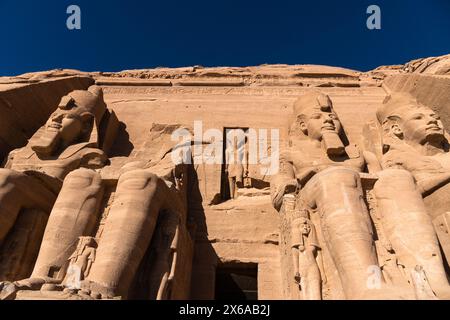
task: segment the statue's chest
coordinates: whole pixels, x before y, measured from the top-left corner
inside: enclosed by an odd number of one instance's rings
[[[308,152],[298,152],[298,151],[291,154],[291,157],[293,162],[296,167],[305,167],[318,165],[331,164],[331,160],[327,157],[321,152],[314,151],[310,150],[306,151]]]
[[[450,163],[444,159],[439,159],[435,156],[422,156],[412,153],[403,153],[395,159],[395,163],[399,164],[405,169],[413,174],[419,180],[428,175],[440,174],[450,169]],[[447,167],[447,169],[444,168]]]
[[[435,166],[439,166],[441,168],[446,171],[450,171],[450,154],[448,153],[442,153],[444,154],[440,154],[430,157],[429,161],[433,163],[434,163]]]
[[[361,158],[351,159],[346,158],[334,160],[329,158],[322,150],[308,150],[308,152],[296,152],[292,157],[293,163],[296,168],[318,167],[331,166],[348,166],[352,167],[359,168],[364,164],[360,163],[363,161]]]

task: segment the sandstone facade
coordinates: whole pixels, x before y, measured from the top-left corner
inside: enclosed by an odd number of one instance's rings
[[[0,247],[0,299],[218,299],[234,297],[244,299],[449,299],[450,225],[448,193],[450,178],[448,132],[450,125],[450,56],[417,60],[401,66],[381,67],[366,73],[340,68],[311,65],[268,65],[240,68],[163,68],[112,73],[84,73],[73,70],[58,70],[0,79]],[[214,154],[219,163],[204,158],[210,149]],[[192,137],[180,145],[179,133]],[[244,155],[237,164],[233,163],[234,155]]]

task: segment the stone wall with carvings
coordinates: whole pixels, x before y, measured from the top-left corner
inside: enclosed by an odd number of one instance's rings
[[[381,67],[366,73],[341,68],[311,65],[268,65],[238,68],[230,67],[207,68],[199,67],[129,70],[117,73],[85,73],[69,70],[60,70],[0,79],[0,137],[0,158],[10,156],[0,169],[0,200],[12,206],[0,213],[8,228],[0,228],[0,299],[216,299],[223,289],[217,279],[221,272],[251,274],[258,286],[252,288],[260,299],[403,299],[448,298],[445,286],[436,289],[432,273],[448,272],[448,226],[446,180],[439,180],[437,189],[416,199],[420,206],[433,213],[433,231],[428,228],[416,240],[406,233],[404,238],[417,246],[428,245],[414,257],[405,257],[393,238],[397,231],[385,217],[390,215],[377,186],[389,180],[382,165],[389,148],[380,114],[389,96],[408,93],[418,104],[429,107],[441,115],[444,126],[449,129],[450,80],[444,71],[447,61],[443,58],[393,67]],[[290,182],[265,174],[261,162],[250,166],[245,186],[239,185],[235,197],[230,197],[226,165],[204,163],[204,149],[216,147],[225,154],[224,138],[226,130],[231,129],[278,130],[280,152],[290,152],[285,164],[294,168],[295,190],[285,191],[282,207],[274,206],[273,194]],[[311,141],[313,128],[303,118],[313,109],[341,122],[341,146],[336,139]],[[190,146],[192,161],[175,165],[170,156],[177,150],[172,135],[178,129],[186,129],[201,148]],[[59,117],[65,118],[68,114],[82,122],[78,129],[68,129],[57,142],[51,132],[64,126]],[[442,257],[441,265],[407,264],[429,252],[434,257]],[[314,227],[314,236],[298,225],[298,210],[308,209],[309,228]],[[209,130],[218,130],[220,138],[212,142],[205,133]],[[403,187],[411,187],[410,181],[402,175]],[[295,253],[299,255],[299,270],[294,266]],[[37,193],[30,197],[24,185]],[[429,225],[425,216],[419,216],[423,225]],[[74,89],[84,92],[69,96]],[[298,205],[300,197],[308,204]],[[340,170],[328,170],[336,165]]]

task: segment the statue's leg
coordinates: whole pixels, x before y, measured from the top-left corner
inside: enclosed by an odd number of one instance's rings
[[[378,264],[373,238],[373,231],[369,215],[364,202],[359,174],[352,170],[344,168],[332,168],[323,171],[310,180],[303,191],[305,198],[309,203],[313,203],[317,206],[321,219],[321,226],[326,244],[340,276],[345,294],[349,299],[359,298],[370,289],[367,284],[370,273]]]
[[[33,270],[34,266],[39,250],[49,216],[49,213],[38,209],[22,209],[12,229],[4,240],[0,254],[0,280],[15,281],[29,277]]]
[[[233,199],[236,197],[236,178],[234,177],[228,177],[228,184],[230,187],[230,198]]]
[[[304,300],[322,300],[321,287],[321,278],[320,271],[315,259],[314,254],[312,251],[307,250],[307,251],[300,253],[300,266],[302,278],[304,280],[302,288]]]
[[[298,247],[292,247],[291,252],[292,252],[292,256],[294,269],[294,279],[297,283],[299,281],[300,273],[299,265],[300,253]]]
[[[178,197],[167,186],[164,181],[157,176],[145,170],[135,170],[123,174],[119,180],[114,202],[109,213],[99,245],[95,262],[87,279],[87,284],[93,292],[98,292],[109,297],[120,296],[126,298],[130,287],[140,263],[150,244],[160,211],[164,209],[179,213],[183,208]]]
[[[383,228],[401,264],[405,265],[409,273],[417,266],[422,267],[434,292],[439,296],[440,293],[445,294],[449,293],[449,287],[443,264],[443,260],[441,254],[437,237],[430,217],[427,212],[421,195],[417,189],[413,176],[407,171],[399,169],[388,169],[378,173],[379,179],[375,185],[374,189],[378,207],[381,213],[382,217]]]
[[[76,248],[79,236],[91,236],[98,220],[98,216],[104,190],[100,175],[93,170],[85,169],[79,169],[70,173],[65,179],[61,190],[49,218],[37,260],[33,271],[32,278],[58,277],[59,281],[64,275],[64,270],[61,269],[67,261]]]
[[[14,225],[19,213],[21,209],[40,209],[49,214],[57,196],[47,189],[35,179],[22,173],[17,172],[7,169],[0,169],[0,245]]]

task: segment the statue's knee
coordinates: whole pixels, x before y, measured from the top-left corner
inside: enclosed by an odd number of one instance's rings
[[[64,181],[64,188],[76,189],[80,189],[89,187],[94,186],[101,186],[101,179],[100,174],[94,171],[89,169],[82,168],[73,171],[67,175]]]
[[[7,169],[0,169],[0,188],[4,187],[8,185],[14,181],[18,176],[19,174],[11,170]]]
[[[412,180],[414,179],[412,173],[404,169],[401,169],[393,168],[391,169],[385,169],[377,173],[378,177],[379,177],[379,181],[388,180],[395,180],[393,179],[400,180]]]
[[[127,172],[122,175],[119,180],[118,188],[132,190],[141,190],[151,186],[156,186],[159,178],[158,176],[146,170],[139,169],[141,170],[135,170]]]
[[[358,187],[359,175],[356,171],[350,169],[344,168],[338,168],[324,172],[324,174],[319,177],[320,184],[323,186],[332,187],[336,186],[340,188],[343,186],[347,188],[354,188]]]
[[[415,182],[413,175],[409,171],[402,169],[386,169],[376,174],[378,175],[378,179],[374,186],[374,190],[376,195],[378,194],[395,193],[395,194],[399,191],[408,191],[416,189]]]

